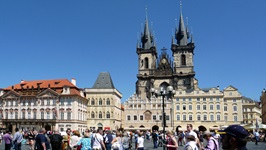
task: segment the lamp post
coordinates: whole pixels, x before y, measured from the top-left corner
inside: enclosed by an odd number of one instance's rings
[[[165,105],[165,97],[171,98],[175,93],[175,89],[174,91],[172,86],[169,86],[165,89],[164,87],[160,87],[160,91],[159,92],[153,88],[150,89],[152,90],[150,90],[153,96],[155,96],[157,98],[159,96],[163,97],[162,98],[162,108],[163,106],[162,110],[163,124],[163,139],[165,143],[165,132],[166,120]],[[165,148],[163,145],[163,150],[165,150]]]

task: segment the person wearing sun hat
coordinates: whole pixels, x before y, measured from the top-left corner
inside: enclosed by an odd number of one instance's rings
[[[223,130],[219,130],[220,135],[222,135],[222,148],[226,150],[247,150],[246,146],[247,142],[247,138],[249,134],[242,126],[238,125],[230,125],[230,126],[226,128]]]

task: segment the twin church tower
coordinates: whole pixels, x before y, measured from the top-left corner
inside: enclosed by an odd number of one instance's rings
[[[172,37],[172,41],[171,48],[173,59],[166,52],[166,48],[162,48],[162,51],[158,58],[157,48],[155,43],[154,38],[149,28],[147,15],[145,22],[144,30],[141,34],[141,38],[138,42],[136,51],[138,55],[138,70],[136,86],[136,94],[142,99],[150,98],[151,95],[150,90],[152,88],[159,90],[160,86],[165,88],[170,85],[176,90],[178,89],[187,90],[191,90],[197,88],[197,80],[193,77],[195,77],[194,65],[193,58],[195,45],[194,44],[193,36],[189,33],[188,28],[184,23],[183,15],[182,14],[182,8],[180,14],[179,25],[176,27],[174,36]],[[180,4],[180,8],[182,7]]]

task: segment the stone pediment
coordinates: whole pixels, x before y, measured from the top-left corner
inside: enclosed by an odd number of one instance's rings
[[[60,95],[56,92],[50,89],[47,89],[41,92],[41,93],[36,96],[40,97],[56,97]]]
[[[238,89],[230,85],[229,87],[228,85],[228,87],[223,90],[225,91],[237,91]]]
[[[1,97],[4,99],[8,99],[13,98],[11,99],[18,98],[20,97],[19,93],[18,93],[14,91],[10,91],[6,93]]]

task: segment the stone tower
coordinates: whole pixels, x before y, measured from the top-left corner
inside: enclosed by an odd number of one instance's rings
[[[161,87],[173,86],[175,90],[179,89],[188,90],[194,89],[197,84],[197,80],[193,77],[195,76],[193,60],[194,50],[194,42],[192,36],[190,37],[188,30],[185,26],[181,10],[180,16],[179,25],[176,30],[175,34],[175,38],[172,38],[172,43],[171,47],[173,59],[168,55],[165,48],[160,49],[163,50],[158,58],[157,51],[155,41],[152,39],[154,38],[149,29],[147,14],[146,16],[144,30],[141,34],[141,38],[138,42],[136,51],[138,55],[138,70],[136,86],[136,94],[142,99],[150,98],[151,96],[150,89],[153,88],[158,90]],[[190,42],[187,41],[190,39]]]
[[[194,63],[193,59],[195,44],[194,46],[194,41],[192,36],[191,34],[191,38],[188,30],[188,26],[185,27],[185,26],[182,13],[182,5],[180,5],[180,13],[179,26],[176,28],[175,37],[172,38],[172,43],[171,48],[174,61],[174,72],[175,88],[180,89],[186,90],[189,89],[194,89],[197,85],[196,81],[194,77],[195,76],[194,67]],[[190,37],[191,42],[188,42],[188,41]]]

